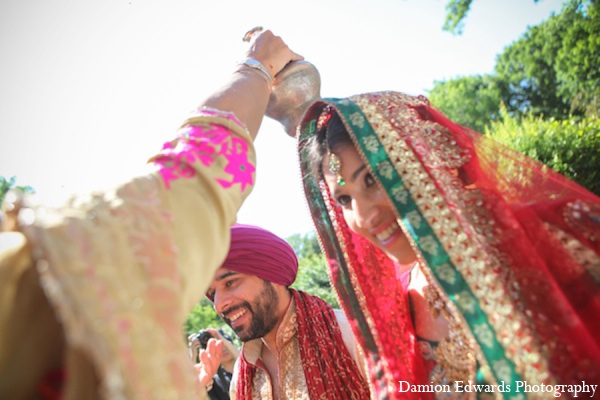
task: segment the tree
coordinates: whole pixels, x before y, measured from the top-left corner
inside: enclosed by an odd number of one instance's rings
[[[446,18],[443,27],[444,30],[448,31],[453,34],[462,34],[464,26],[464,21],[469,11],[473,0],[449,0],[446,6]],[[536,3],[540,0],[534,0]]]
[[[30,186],[16,186],[16,178],[17,177],[13,176],[7,180],[4,176],[0,176],[0,204],[2,204],[4,197],[9,190],[13,189],[17,189],[22,191],[25,193],[35,193],[34,189]]]
[[[555,68],[559,84],[558,91],[564,100],[571,101],[571,113],[583,113],[589,116],[600,116],[600,34],[600,1],[593,0],[588,2],[574,2],[566,10],[573,15],[568,22],[569,28],[562,39],[562,45],[557,54]]]
[[[497,57],[494,75],[462,77],[442,82],[435,82],[430,94],[433,104],[458,122],[480,131],[492,121],[498,120],[500,101],[506,105],[506,109],[512,116],[519,117],[529,114],[557,119],[567,119],[571,116],[598,116],[600,103],[600,34],[600,0],[571,0],[564,5],[561,12],[538,25],[527,29],[521,38],[510,45]]]
[[[600,0],[570,0],[563,7],[561,12],[538,25],[528,29],[521,38],[506,48],[498,57],[495,69],[495,81],[509,112],[514,115],[522,115],[529,112],[534,114],[563,119],[573,115],[599,115],[600,101],[600,24]],[[472,4],[472,0],[449,0],[446,7],[447,14],[444,29],[456,34],[461,34],[464,19]]]
[[[314,254],[320,254],[321,250],[318,242],[314,234],[310,233],[305,235],[299,234],[294,234],[287,238],[286,240],[294,250],[294,251],[299,259],[309,257]]]
[[[339,308],[339,304],[336,296],[331,286],[327,270],[326,261],[314,232],[305,235],[295,234],[285,239],[293,248],[298,257],[299,263],[299,268],[297,277],[292,287],[310,294],[319,297],[329,303],[333,308]]]
[[[292,287],[323,299],[333,307],[340,308],[336,295],[331,286],[327,270],[325,258],[323,254],[313,254],[309,256],[299,259],[299,270],[297,278]]]
[[[429,91],[428,96],[433,105],[437,107],[454,121],[477,131],[483,132],[485,128],[490,122],[499,118],[500,103],[500,92],[496,84],[494,77],[490,75],[475,75],[471,76],[461,77],[445,81],[435,81],[433,89]]]
[[[443,29],[451,33],[456,34],[462,34],[464,26],[464,20],[471,6],[472,0],[450,0],[446,6],[446,18],[443,27]]]
[[[572,0],[563,7],[560,14],[551,16],[548,20],[536,26],[529,28],[523,36],[504,50],[497,60],[495,69],[501,94],[509,112],[515,115],[521,115],[529,112],[538,115],[563,119],[572,114],[581,116],[586,106],[585,99],[591,99],[598,90],[600,62],[599,58],[600,42],[594,29],[598,27],[598,0]],[[573,99],[591,89],[592,95],[580,101],[578,107],[572,107]],[[578,60],[581,64],[573,61]]]

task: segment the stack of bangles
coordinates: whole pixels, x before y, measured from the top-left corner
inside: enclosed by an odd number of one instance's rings
[[[256,71],[260,73],[270,86],[272,85],[273,81],[273,77],[267,69],[261,62],[257,60],[252,58],[248,58],[238,63],[238,69],[243,68],[249,68]]]

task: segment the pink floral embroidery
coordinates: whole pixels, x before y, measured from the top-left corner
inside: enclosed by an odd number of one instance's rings
[[[219,179],[217,180],[225,189],[237,183],[240,183],[242,192],[244,191],[247,185],[253,184],[252,175],[255,171],[255,167],[249,162],[247,156],[248,146],[246,142],[238,138],[232,137],[230,150],[226,144],[222,147],[220,154],[224,156],[229,162],[223,170],[233,176],[232,181],[227,181]]]
[[[170,183],[180,178],[192,178],[197,174],[193,166],[196,161],[200,161],[205,167],[210,167],[214,161],[216,156],[223,156],[228,161],[223,171],[233,176],[231,180],[217,179],[217,181],[222,187],[227,188],[239,183],[243,192],[248,185],[253,185],[252,175],[255,171],[255,167],[248,161],[248,144],[243,140],[231,134],[231,132],[221,125],[213,124],[207,126],[188,126],[181,132],[179,140],[166,143],[160,154],[154,161],[159,167],[159,172],[167,188],[170,188]],[[235,121],[234,117],[230,118]]]

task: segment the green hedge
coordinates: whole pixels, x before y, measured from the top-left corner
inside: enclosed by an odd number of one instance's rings
[[[499,121],[493,121],[486,131],[486,135],[541,162],[600,196],[600,117],[580,117],[563,120],[545,120],[541,117],[525,116],[519,120],[509,116],[504,108],[502,112],[503,118]]]

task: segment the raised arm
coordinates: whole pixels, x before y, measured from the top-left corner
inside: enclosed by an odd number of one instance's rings
[[[252,68],[242,64],[234,73],[230,82],[226,83],[222,88],[207,98],[201,105],[206,107],[233,112],[242,123],[246,125],[253,139],[255,138],[265,113],[271,90],[272,82],[267,75],[257,68]],[[304,59],[303,57],[290,50],[280,37],[273,34],[269,29],[256,36],[246,53],[247,57],[258,61],[266,68],[272,78],[276,75],[290,62]]]

